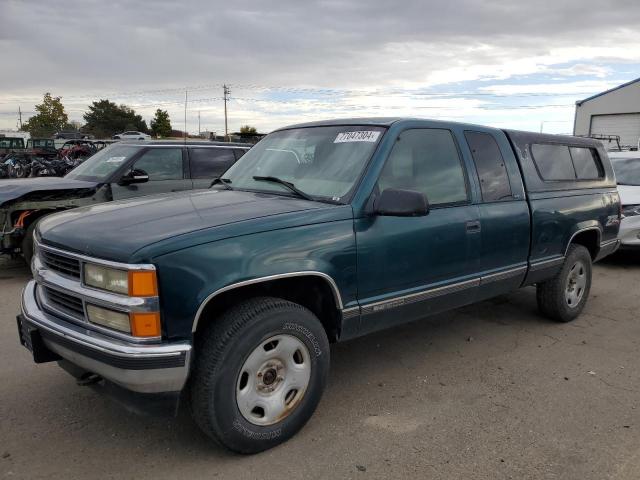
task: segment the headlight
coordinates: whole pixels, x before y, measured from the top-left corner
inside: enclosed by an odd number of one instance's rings
[[[129,292],[128,272],[123,270],[114,269],[93,264],[85,263],[84,266],[84,283],[89,286],[100,289],[122,294],[128,294]]]
[[[87,303],[86,308],[88,320],[92,323],[123,332],[132,334],[137,337],[155,337],[161,335],[160,316],[158,312],[133,312],[129,314],[100,307]]]
[[[137,297],[144,297],[157,296],[158,292],[156,274],[155,270],[121,270],[89,263],[84,263],[84,281],[85,285],[112,292]]]
[[[90,322],[96,324],[131,334],[131,327],[129,314],[118,312],[88,304],[87,303],[86,308],[88,319]]]
[[[151,266],[144,270],[138,269],[120,269],[92,263],[83,263],[83,281],[85,285],[107,291],[132,297],[158,297],[158,290],[156,272]],[[159,311],[133,311],[125,313],[87,303],[86,308],[87,319],[91,323],[130,334],[136,337],[161,337],[161,328],[160,315]]]
[[[627,205],[622,207],[622,213],[623,217],[627,217],[640,215],[640,205]]]

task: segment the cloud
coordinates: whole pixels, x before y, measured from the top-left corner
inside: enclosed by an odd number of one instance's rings
[[[581,81],[546,83],[533,83],[523,82],[515,84],[499,84],[480,87],[479,90],[485,92],[500,95],[520,95],[525,94],[548,95],[566,95],[587,94],[591,92],[597,92],[606,90],[622,82],[615,82],[600,80],[586,80]]]
[[[600,78],[605,78],[611,74],[612,72],[611,68],[604,66],[578,63],[566,68],[549,68],[549,72],[557,75],[570,77],[575,76],[590,76]]]
[[[515,2],[508,0],[453,0],[446,2],[407,0],[402,2],[329,0],[312,2],[267,0],[236,4],[218,1],[152,1],[144,2],[88,0],[3,0],[0,4],[0,17],[4,20],[0,38],[0,47],[4,53],[0,112],[16,110],[18,103],[28,112],[46,90],[63,97],[74,118],[79,118],[90,99],[107,98],[134,105],[149,118],[158,103],[169,110],[175,123],[180,122],[184,86],[209,86],[192,92],[189,97],[203,100],[189,106],[189,130],[197,128],[197,111],[201,110],[201,121],[219,130],[222,124],[221,86],[224,81],[232,85],[231,125],[234,130],[242,123],[251,123],[267,130],[287,122],[347,114],[416,114],[492,119],[493,112],[468,97],[451,98],[441,110],[401,96],[385,97],[391,92],[444,88],[457,91],[462,84],[474,89],[506,81],[516,84],[529,76],[544,74],[554,78],[589,78],[596,92],[616,74],[615,65],[640,65],[640,45],[636,39],[640,13],[635,1],[621,0],[607,9],[594,0]],[[278,102],[277,93],[289,87],[341,90],[339,94],[300,93],[295,102]],[[378,97],[352,95],[352,90],[381,92]],[[15,121],[11,117],[0,115],[0,125]]]

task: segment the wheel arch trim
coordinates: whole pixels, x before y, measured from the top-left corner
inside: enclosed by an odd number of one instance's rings
[[[582,228],[574,232],[569,239],[565,249],[564,256],[566,257],[568,253],[569,248],[573,242],[576,236],[582,233],[593,230],[597,232],[598,237],[596,245],[598,249],[600,248],[602,235],[602,229],[598,226],[590,226],[588,227]],[[597,251],[596,254],[597,257]]]
[[[288,278],[301,277],[305,276],[310,277],[314,276],[320,278],[328,284],[332,292],[336,308],[341,311],[344,309],[341,295],[337,285],[333,278],[329,275],[325,273],[317,271],[299,271],[293,272],[278,274],[255,278],[230,284],[216,290],[210,294],[201,302],[195,315],[192,327],[192,334],[196,331],[202,314],[209,302],[219,295],[228,291],[247,286],[262,283]]]

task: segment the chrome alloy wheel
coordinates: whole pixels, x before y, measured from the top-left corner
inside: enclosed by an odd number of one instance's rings
[[[245,419],[252,424],[263,426],[275,424],[288,416],[301,401],[309,384],[311,373],[311,364],[309,351],[304,342],[294,336],[286,334],[282,334],[268,338],[252,351],[244,363],[238,377],[236,387],[236,399],[239,410]]]
[[[568,274],[565,289],[565,300],[568,306],[572,308],[576,307],[580,302],[583,296],[587,282],[586,271],[585,265],[581,261],[577,261],[571,268]]]

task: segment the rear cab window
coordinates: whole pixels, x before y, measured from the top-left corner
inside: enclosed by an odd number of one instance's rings
[[[464,135],[471,151],[476,168],[481,188],[482,198],[484,202],[492,202],[512,199],[512,194],[510,182],[503,156],[497,143],[493,136],[486,133],[471,131],[465,131]]]
[[[603,178],[604,172],[602,165],[595,149],[591,148],[554,144],[532,144],[531,151],[534,162],[542,179],[546,181],[557,181],[590,180]]]
[[[577,178],[580,179],[595,179],[602,178],[604,174],[601,164],[598,158],[597,153],[594,149],[581,147],[569,147],[570,153],[573,160]]]

